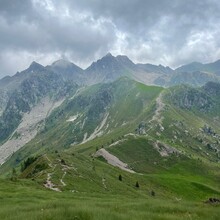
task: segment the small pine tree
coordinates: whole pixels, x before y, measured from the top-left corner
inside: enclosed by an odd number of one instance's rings
[[[139,188],[140,187],[138,181],[137,181],[135,185],[136,188]]]
[[[119,177],[119,181],[122,181],[122,175],[120,173]]]
[[[155,194],[155,193],[152,189],[151,193],[151,197],[152,195],[154,198]]]
[[[61,159],[61,164],[66,165],[66,164],[64,159]]]

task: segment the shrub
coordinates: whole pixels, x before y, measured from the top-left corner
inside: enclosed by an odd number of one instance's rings
[[[151,193],[151,197],[152,195],[154,198],[155,194],[155,193],[152,189]]]
[[[61,164],[66,165],[66,163],[64,159],[61,159]]]
[[[24,161],[21,165],[21,172],[22,172],[29,166],[37,160],[37,157],[28,157],[27,160]]]
[[[120,173],[119,177],[119,181],[122,181],[122,175]]]

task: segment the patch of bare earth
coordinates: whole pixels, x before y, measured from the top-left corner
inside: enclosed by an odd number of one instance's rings
[[[61,192],[61,190],[59,188],[55,187],[56,185],[52,183],[51,178],[52,173],[48,173],[47,175],[47,179],[45,184],[44,185],[45,187],[54,191]]]
[[[109,115],[109,113],[106,113],[101,123],[100,124],[88,138],[87,137],[87,133],[84,134],[84,138],[81,144],[83,144],[96,138],[97,137],[101,136],[103,133],[103,131],[102,130],[106,123]]]
[[[176,149],[168,145],[158,141],[154,143],[154,148],[159,152],[162,157],[166,157],[174,153],[179,154],[180,152]]]
[[[95,153],[95,155],[96,157],[101,156],[111,165],[119,168],[126,171],[131,173],[135,173],[136,172],[128,168],[128,165],[120,160],[120,159],[115,156],[111,154],[106,150],[103,148],[99,150]]]

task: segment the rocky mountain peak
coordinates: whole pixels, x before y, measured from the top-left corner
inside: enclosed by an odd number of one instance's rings
[[[45,67],[40,64],[34,61],[33,61],[27,70],[32,71],[38,71],[43,69]]]
[[[56,67],[60,67],[65,68],[70,66],[73,64],[71,62],[65,59],[60,59],[52,63],[52,66]]]
[[[130,63],[134,63],[125,55],[119,55],[115,58],[119,61],[127,62]]]
[[[103,57],[113,57],[113,55],[109,52]]]

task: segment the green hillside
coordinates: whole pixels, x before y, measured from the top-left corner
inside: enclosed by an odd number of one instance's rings
[[[147,86],[127,78],[122,78],[114,82],[80,88],[72,94],[57,108],[46,119],[44,127],[35,138],[18,151],[4,164],[0,168],[2,179],[1,183],[0,196],[3,206],[0,212],[1,219],[19,219],[26,217],[33,219],[164,219],[218,219],[219,213],[219,202],[205,202],[212,198],[220,198],[220,192],[219,183],[220,179],[219,162],[220,121],[219,117],[220,103],[218,99],[220,92],[220,84],[210,83],[200,88],[193,88],[186,86],[178,86],[167,89],[151,86]],[[8,212],[11,202],[17,207],[16,218]]]

